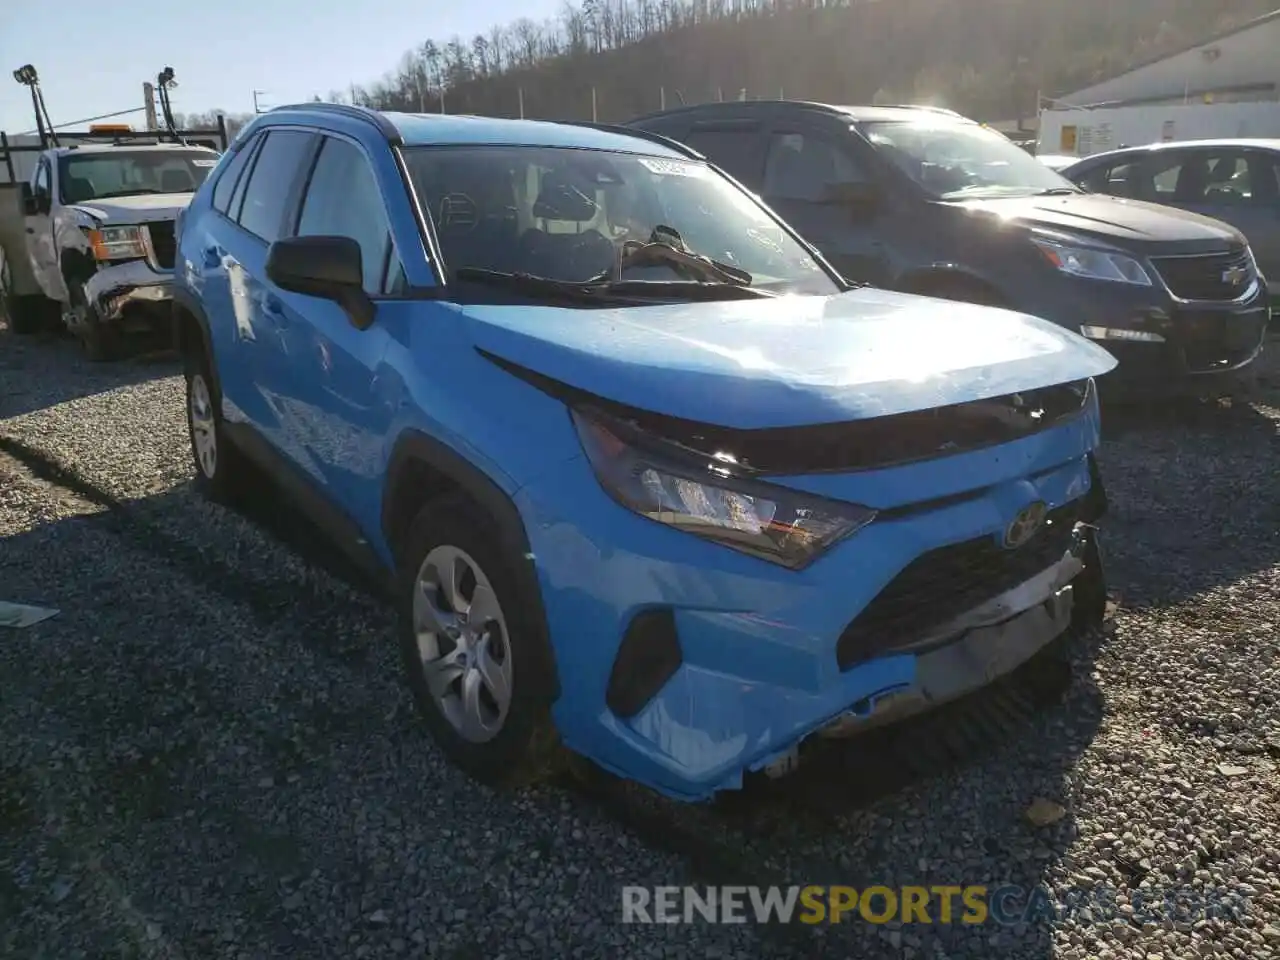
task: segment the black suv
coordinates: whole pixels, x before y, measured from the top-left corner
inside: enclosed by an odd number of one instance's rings
[[[1245,237],[1228,224],[1171,208],[1086,193],[996,132],[951,112],[917,107],[842,107],[791,101],[751,101],[697,105],[637,118],[628,125],[686,143],[762,197],[850,279],[892,289],[1005,307],[1048,319],[1105,345],[1121,362],[1112,377],[1144,386],[1181,381],[1183,386],[1216,383],[1212,375],[1250,373],[1265,337],[1268,318],[1266,286]]]

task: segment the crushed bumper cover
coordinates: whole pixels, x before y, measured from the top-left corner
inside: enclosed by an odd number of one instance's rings
[[[817,732],[829,737],[848,736],[911,716],[959,698],[1013,671],[1069,629],[1075,610],[1075,582],[1089,567],[1090,540],[1096,533],[1082,525],[1076,529],[1072,547],[1053,567],[954,620],[934,636],[912,646],[916,656],[915,680],[909,687],[878,698],[874,704],[859,705]]]
[[[129,328],[152,329],[169,321],[169,305],[173,298],[172,273],[155,270],[147,261],[139,260],[102,267],[85,283],[85,291],[91,308],[87,322]]]

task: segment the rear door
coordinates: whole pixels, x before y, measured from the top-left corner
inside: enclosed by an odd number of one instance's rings
[[[290,438],[297,434],[285,423],[293,413],[288,398],[294,389],[282,304],[266,280],[265,267],[268,245],[286,234],[288,217],[296,210],[297,199],[318,142],[317,134],[300,128],[274,127],[267,129],[248,169],[234,189],[228,217],[222,221],[214,239],[221,253],[237,330],[230,352],[219,360],[224,396],[224,416],[248,422],[280,452],[302,465],[306,456],[292,446]]]
[[[760,193],[763,174],[765,129],[762,123],[754,119],[726,119],[693,122],[679,139],[702,154],[752,192]]]
[[[774,122],[767,133],[761,197],[823,254],[836,269],[848,279],[883,286],[889,285],[889,266],[882,235],[881,212],[859,214],[837,199],[839,188],[855,185],[875,186],[869,171],[857,157],[850,137],[801,117]]]

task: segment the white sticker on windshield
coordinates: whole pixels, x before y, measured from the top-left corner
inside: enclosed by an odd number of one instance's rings
[[[213,167],[217,161],[213,159],[192,159],[192,164],[197,167],[203,168],[208,167]]]
[[[703,165],[672,160],[644,157],[638,157],[638,161],[651,172],[659,175],[693,177],[701,177],[705,175],[706,169]]]

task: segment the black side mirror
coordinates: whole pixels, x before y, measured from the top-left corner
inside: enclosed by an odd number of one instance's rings
[[[362,254],[357,242],[347,237],[329,236],[306,236],[275,241],[268,250],[265,270],[269,279],[281,289],[334,301],[342,307],[355,327],[363,331],[373,323],[376,307],[363,288]]]
[[[878,188],[870,182],[861,181],[857,182],[832,183],[825,186],[824,200],[827,204],[845,208],[855,217],[860,219],[869,218],[880,211],[883,198]]]
[[[20,200],[23,216],[33,216],[37,215],[41,212],[39,208],[38,199],[32,190],[31,185],[26,182],[20,183]]]

